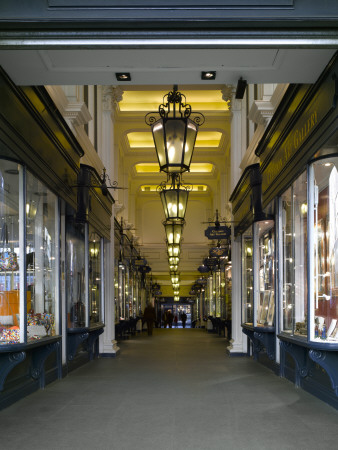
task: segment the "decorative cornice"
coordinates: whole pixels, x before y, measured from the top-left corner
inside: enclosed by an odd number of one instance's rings
[[[102,101],[103,109],[107,111],[109,111],[113,110],[117,103],[118,104],[123,98],[123,93],[124,93],[123,89],[119,86],[113,87],[115,86],[103,86],[102,93]]]
[[[233,100],[233,97],[236,91],[236,89],[234,85],[231,85],[225,84],[222,90],[221,89],[222,95],[222,99],[226,102],[228,102],[229,111],[231,109]]]

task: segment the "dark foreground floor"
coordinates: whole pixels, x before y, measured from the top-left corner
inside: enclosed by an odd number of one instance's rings
[[[227,358],[225,340],[200,329],[158,329],[151,338],[143,334],[121,344],[121,351],[117,358],[97,360],[73,372],[67,377],[24,399],[0,413],[0,449],[45,450],[63,449],[172,450],[272,449],[318,450],[338,448],[338,412],[304,391],[297,389],[288,381],[281,379],[259,364],[247,358]]]

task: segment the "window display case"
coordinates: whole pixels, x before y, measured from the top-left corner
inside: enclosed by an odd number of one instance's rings
[[[59,260],[59,204],[56,196],[24,167],[16,162],[2,159],[0,173],[0,218],[1,222],[0,265],[0,345],[27,343],[59,334],[58,312],[59,278],[58,266]]]
[[[253,325],[253,242],[252,229],[251,227],[242,235],[242,287],[243,309],[242,322],[249,325]]]
[[[263,220],[258,222],[254,223],[254,231],[255,241],[254,245],[255,257],[255,264],[257,268],[254,272],[254,276],[257,277],[256,283],[257,289],[253,292],[257,295],[256,308],[255,326],[262,327],[270,327],[274,326],[275,307],[275,243],[274,220]]]
[[[66,231],[66,291],[67,307],[68,329],[88,327],[88,311],[87,300],[88,296],[87,289],[87,285],[85,280],[86,270],[86,237],[86,224],[76,222],[76,212],[69,206],[67,206]]]
[[[99,234],[95,232],[93,228],[89,225],[89,302],[90,324],[96,324],[102,322],[102,259],[102,239]]]
[[[282,262],[283,274],[282,317],[282,331],[291,335],[307,338],[307,258],[307,222],[308,214],[307,191],[307,176],[305,171],[281,197],[282,244],[283,253]]]
[[[313,247],[311,273],[314,282],[310,313],[311,320],[309,329],[310,339],[316,342],[338,343],[338,157],[317,160],[309,167],[309,195],[313,202],[313,219],[314,223],[313,232]]]

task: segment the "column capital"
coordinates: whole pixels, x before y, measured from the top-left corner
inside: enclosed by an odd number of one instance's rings
[[[229,84],[225,84],[221,91],[222,93],[222,98],[225,102],[229,102],[228,103],[229,110],[232,109],[233,101],[235,100],[234,97],[236,91],[236,87],[233,85]]]
[[[119,86],[103,86],[102,93],[102,99],[103,109],[107,111],[112,111],[117,103],[119,103],[123,98],[123,93],[124,93],[123,89]]]

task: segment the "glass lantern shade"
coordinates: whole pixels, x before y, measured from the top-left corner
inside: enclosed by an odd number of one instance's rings
[[[178,296],[174,296],[174,301],[179,301],[180,299],[180,297]]]
[[[168,173],[182,173],[188,171],[190,166],[197,134],[198,130],[198,125],[189,118],[161,118],[151,126],[156,152],[161,171]]]
[[[164,224],[166,236],[168,244],[179,244],[181,240],[183,229],[183,227],[185,223],[184,221],[166,221],[162,224]]]
[[[170,265],[169,267],[170,271],[175,272],[178,270],[178,265]]]
[[[179,257],[169,257],[168,259],[169,265],[178,265],[179,263]]]
[[[185,189],[174,188],[172,189],[163,189],[160,193],[160,195],[165,214],[166,220],[183,221],[185,216],[187,205],[189,191]]]
[[[179,290],[174,290],[174,295],[179,295]]]
[[[176,289],[174,290],[179,289],[180,285],[179,283],[172,283],[173,290],[174,289]]]
[[[179,283],[179,276],[177,275],[172,275],[171,277],[171,281],[173,285]]]
[[[178,244],[169,244],[167,247],[169,257],[179,257],[180,255],[180,245]]]

